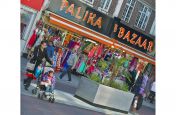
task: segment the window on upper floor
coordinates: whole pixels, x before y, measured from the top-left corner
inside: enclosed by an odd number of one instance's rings
[[[124,22],[129,22],[131,16],[135,5],[136,4],[136,0],[127,0],[127,2],[125,6],[125,8],[122,15],[122,20],[126,21]]]
[[[91,6],[93,5],[94,1],[95,0],[79,0],[82,2]]]
[[[100,3],[99,11],[100,10],[101,10],[105,12],[108,12],[109,9],[111,4],[112,0],[101,0]]]
[[[136,19],[135,26],[143,30],[145,30],[146,27],[151,14],[152,10],[148,7],[141,3],[141,7],[140,8]]]

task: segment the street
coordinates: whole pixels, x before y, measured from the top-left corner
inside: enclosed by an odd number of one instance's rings
[[[70,106],[66,105],[57,103],[50,103],[47,101],[40,100],[36,98],[28,96],[22,95],[21,96],[21,115],[105,115],[105,114],[92,111],[84,109],[76,108],[78,107]]]

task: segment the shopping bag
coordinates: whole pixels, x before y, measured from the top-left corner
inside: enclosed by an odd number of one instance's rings
[[[28,63],[27,61],[26,69],[29,70],[33,71],[35,67],[35,62],[29,61]]]

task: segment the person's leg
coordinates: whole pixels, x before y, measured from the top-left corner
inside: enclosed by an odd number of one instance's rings
[[[29,87],[31,83],[31,81],[34,79],[30,77],[29,77],[26,79],[25,88],[27,91]]]
[[[59,77],[61,80],[67,72],[67,70],[64,70]]]
[[[47,86],[45,91],[48,92],[50,92],[50,86]]]
[[[153,103],[155,94],[152,90],[151,92],[151,98],[150,102]]]
[[[71,81],[71,66],[69,66],[68,69],[67,74],[68,72],[68,81]]]

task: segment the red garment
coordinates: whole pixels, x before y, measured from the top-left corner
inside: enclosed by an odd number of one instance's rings
[[[103,50],[103,45],[101,44],[97,49],[95,56],[96,60],[98,57],[101,57]]]
[[[35,29],[34,32],[29,41],[27,45],[28,48],[34,47],[33,46],[36,40],[37,36]]]
[[[95,68],[92,64],[91,66],[87,68],[87,74],[91,74],[95,69]]]
[[[91,50],[88,55],[88,58],[94,57],[93,56],[97,48],[95,45]]]
[[[35,80],[36,80],[36,76],[35,78],[34,74],[30,73],[26,73],[25,76],[33,78]]]

